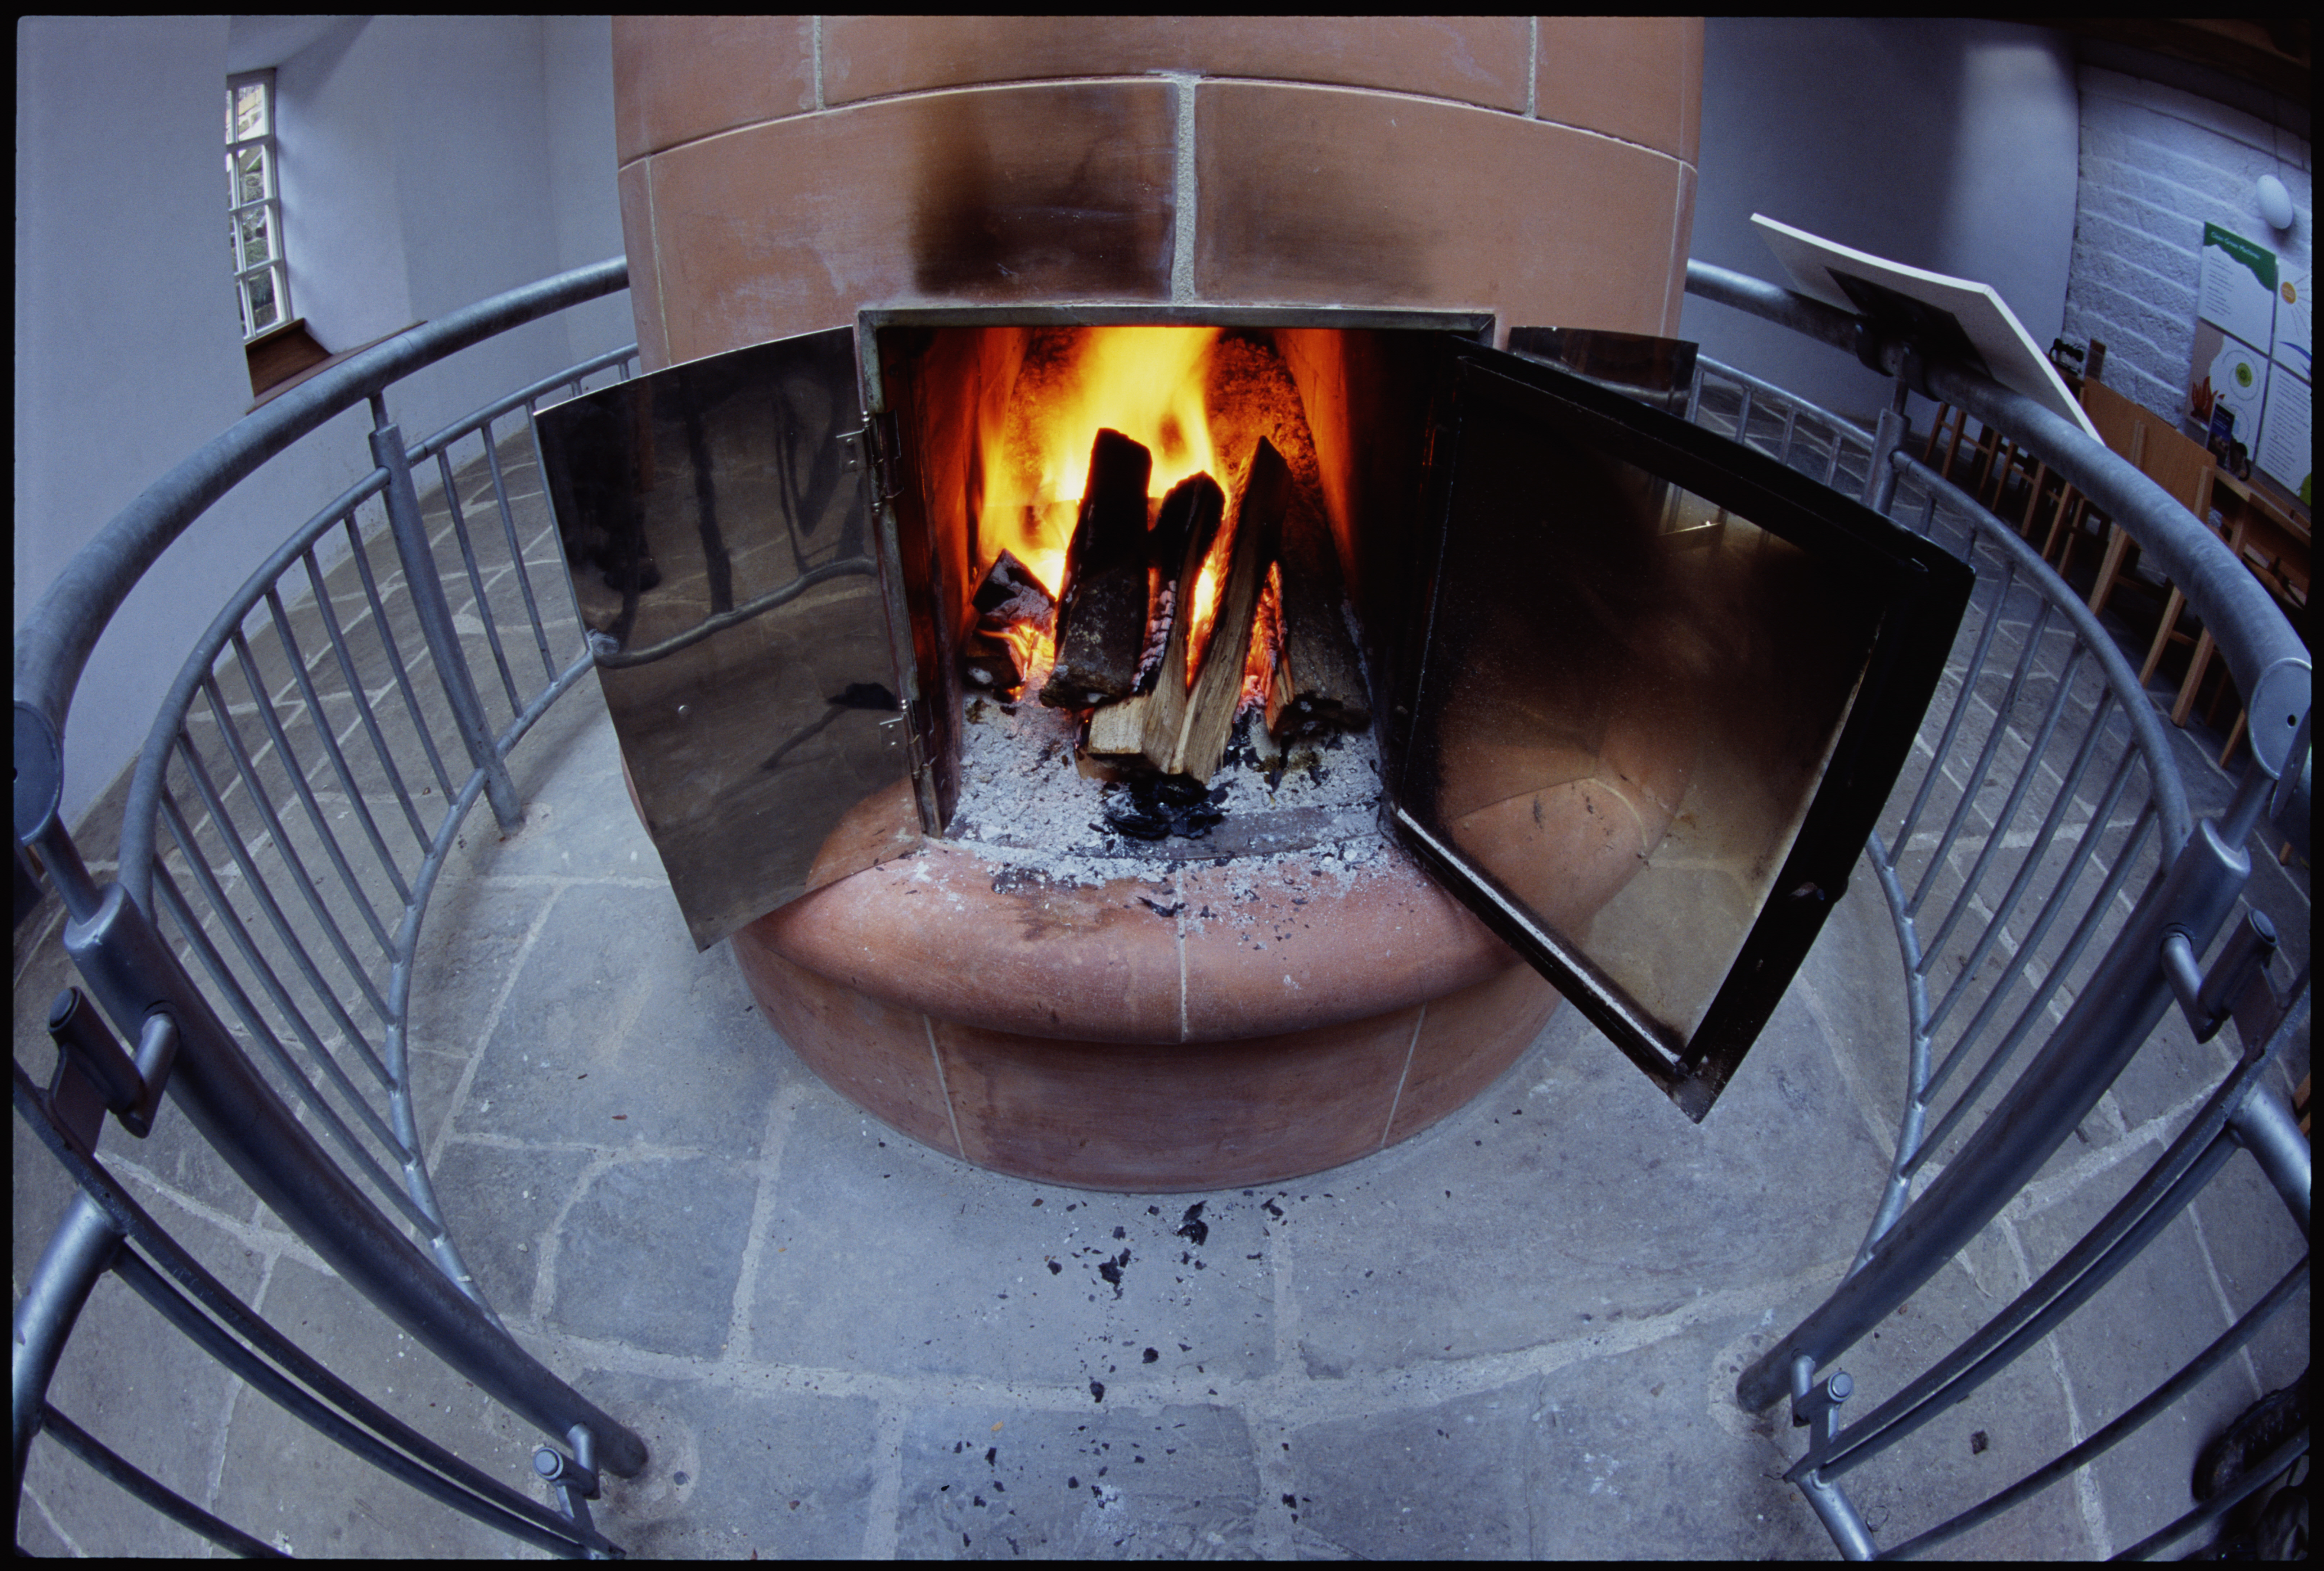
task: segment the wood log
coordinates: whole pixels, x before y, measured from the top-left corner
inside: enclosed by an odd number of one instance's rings
[[[1214,619],[1173,746],[1158,766],[1163,773],[1207,782],[1223,755],[1242,690],[1244,670],[1259,596],[1279,547],[1283,520],[1294,492],[1289,470],[1273,444],[1263,437],[1256,446],[1233,519],[1230,564],[1220,590]],[[1149,735],[1148,758],[1155,757]]]
[[[972,629],[963,640],[962,667],[973,693],[983,693],[1006,701],[1013,699],[1025,678],[1013,648],[1006,639],[981,628]]]
[[[1177,609],[1190,605],[1194,584],[1222,521],[1225,495],[1209,475],[1197,474],[1179,482],[1163,501],[1149,537],[1157,553],[1172,554],[1164,569],[1170,574],[1171,611],[1159,665],[1140,693],[1120,702],[1101,705],[1093,712],[1084,751],[1093,756],[1144,765],[1150,724],[1157,735],[1167,730],[1173,740],[1185,710],[1186,626]]]
[[[1369,696],[1344,611],[1345,589],[1333,534],[1319,497],[1303,488],[1296,494],[1285,519],[1279,559],[1281,632],[1266,706],[1268,730],[1279,742],[1335,730],[1360,730],[1370,724]]]
[[[1001,550],[973,596],[972,603],[978,615],[977,625],[985,631],[997,633],[1011,626],[1028,624],[1049,629],[1056,608],[1053,600],[1033,574],[1014,554],[1005,548]]]
[[[1111,428],[1098,431],[1080,511],[1069,548],[1058,609],[1056,663],[1040,695],[1045,705],[1077,709],[1131,694],[1143,646],[1148,608],[1147,490],[1151,475],[1151,455],[1145,446]]]

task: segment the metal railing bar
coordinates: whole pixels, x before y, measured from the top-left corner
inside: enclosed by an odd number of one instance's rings
[[[515,1493],[477,1475],[491,1493],[483,1496],[422,1465],[325,1405],[221,1328],[133,1251],[124,1251],[112,1268],[136,1292],[209,1356],[303,1423],[383,1472],[450,1509],[511,1537],[565,1557],[578,1557],[583,1545],[564,1534],[546,1531],[527,1515],[510,1511],[500,1500]],[[246,1331],[258,1333],[272,1355],[290,1344],[261,1317],[246,1315]],[[388,1415],[348,1388],[342,1392],[370,1418]],[[410,1439],[422,1438],[407,1429]]]
[[[2062,913],[2128,785],[2134,763],[2140,756],[2131,749],[2117,762],[2107,792],[2083,829],[2049,896],[2045,899],[2033,928],[2017,947],[2017,958],[2006,978],[1994,982],[1977,1015],[1957,1040],[1944,1064],[1932,1077],[1928,1089],[1933,1094],[1950,1077],[1954,1068],[1982,1034],[2032,958],[2035,956],[2058,916]],[[1978,960],[1974,959],[1963,974],[1973,972]],[[2046,858],[2047,844],[2040,849],[2040,858]],[[2028,859],[2029,868],[2036,859]]]
[[[379,636],[412,724],[447,801],[454,793],[451,776],[441,758],[395,638],[352,514],[347,518],[347,530],[355,547],[353,553]],[[423,832],[420,837],[423,847],[430,837]]]
[[[231,905],[205,862],[188,847],[189,868],[261,987],[310,1054],[384,1146],[398,1151],[399,1162],[409,1158],[367,1098],[360,1093],[302,1013],[293,1005],[277,974],[258,950],[240,915]],[[294,1082],[310,1110],[326,1122],[348,1152],[365,1167],[373,1180],[401,1198],[401,1192],[309,1079],[290,1059],[287,1048],[249,1006],[250,1001],[221,963],[213,971],[214,978],[231,989],[254,1037],[280,1070]],[[350,1033],[348,1038],[383,1087],[392,1088],[392,1079],[359,1034]],[[163,804],[174,834],[181,834],[182,822],[172,797],[165,795]],[[199,932],[199,925],[183,907],[174,914],[189,933]],[[337,1014],[337,1000],[324,989],[324,997]],[[272,904],[262,887],[261,897]]]
[[[2114,640],[2085,602],[2051,572],[2033,547],[1997,517],[1974,504],[1948,482],[1901,450],[1891,460],[1902,472],[1922,475],[1935,492],[1950,494],[1982,538],[2027,574],[2049,605],[2065,619],[2081,646],[2097,660],[2110,687],[2121,698],[2137,745],[2150,761],[2166,856],[2175,859],[2193,834],[2193,820],[2181,779],[2172,764],[2172,745],[2160,715]]]
[[[524,550],[518,537],[504,474],[492,429],[492,421],[486,420],[480,429],[494,499],[510,553],[513,574],[524,604],[544,671],[544,679],[553,681],[558,674],[526,564]]]
[[[289,874],[355,983],[383,1024],[386,1018],[385,1004],[322,900],[281,823],[272,801],[256,777],[255,767],[225,709],[223,698],[213,677],[203,684],[226,744]],[[308,984],[327,1001],[337,1024],[352,1039],[363,1034],[344,1009],[336,989],[324,980],[310,954],[274,900],[237,834],[234,850],[253,890],[259,895],[278,936],[298,960]],[[223,799],[212,803],[212,812],[226,822]],[[189,760],[196,756],[188,739],[185,753]],[[294,760],[289,765],[294,778],[297,775]]]
[[[2113,868],[2083,914],[2063,953],[2048,971],[2007,1034],[1938,1125],[1910,1165],[1915,1171],[1941,1144],[2043,1018],[2053,997],[2064,982],[2103,922],[2114,900],[2129,879],[2148,831],[2160,817],[2151,799]]]
[[[171,1520],[215,1544],[245,1557],[289,1557],[282,1552],[196,1505],[109,1449],[50,1404],[42,1403],[39,1429],[102,1476]]]
[[[257,710],[311,824],[350,899],[365,922],[383,952],[392,948],[389,934],[353,873],[306,777],[306,767],[297,754],[271,702],[261,694]],[[259,693],[259,680],[244,634],[238,628],[232,638],[235,659],[254,694]],[[311,704],[308,709],[327,741],[329,738],[328,721]],[[298,860],[287,842],[277,837],[287,860]]]
[[[1876,1244],[1901,1213],[1909,1190],[1908,1159],[1919,1149],[1926,1112],[1925,1088],[1932,1043],[1926,1029],[1927,1002],[1926,970],[1919,949],[1917,930],[1905,909],[1904,897],[1894,859],[1888,854],[1876,829],[1867,838],[1874,870],[1890,910],[1904,966],[1908,1021],[1906,1095],[1896,1151],[1873,1220],[1846,1274],[1852,1275],[1868,1258]]]
[[[134,771],[124,814],[121,863],[132,898],[143,899],[146,892],[140,869],[152,852],[153,839],[152,804],[161,786],[161,772],[183,719],[191,709],[201,681],[213,668],[230,639],[264,594],[272,591],[294,561],[309,556],[323,535],[385,484],[385,472],[376,468],[345,489],[331,503],[310,517],[245,580],[205,630],[179,672],[156,716]],[[327,597],[318,592],[318,598],[330,624],[337,624]],[[254,687],[254,694],[263,704],[269,696]]]
[[[342,674],[365,733],[420,848],[424,850],[431,840],[382,731],[373,704],[354,666],[352,656],[316,560],[310,551],[303,559]]]
[[[1905,1558],[1953,1539],[2015,1505],[2100,1456],[2138,1430],[2251,1340],[2306,1282],[2309,1257],[2306,1254],[2255,1307],[2168,1381],[2089,1438],[1986,1502],[1888,1552],[1892,1557]],[[2269,1458],[2243,1475],[2237,1485],[2118,1555],[2117,1558],[2140,1559],[2219,1516],[2282,1474],[2307,1446],[2308,1428],[2303,1424],[2299,1432],[2283,1442]]]
[[[1812,1465],[1828,1479],[1842,1475],[1895,1445],[1950,1408],[1958,1405],[2115,1279],[2207,1185],[2236,1150],[2225,1127],[2225,1111],[2217,1095],[2165,1153],[2057,1264],[1929,1369],[1863,1419],[1843,1430]]]
[[[1943,951],[1959,923],[1968,913],[2024,802],[2039,774],[2039,765],[2064,715],[2068,702],[2072,698],[2071,679],[2081,652],[2078,647],[2056,683],[2056,689],[2008,793],[2004,805],[1993,815],[1994,824],[1931,945],[1932,950]],[[2066,804],[2067,794],[2061,791],[2052,807],[2053,815]],[[1941,1023],[1944,1009],[1941,1006],[1932,1019],[1932,1029]],[[2039,637],[2028,636],[2029,651],[2039,646]]]
[[[275,586],[270,586],[265,599],[279,638],[290,651],[300,693],[317,721],[317,729],[335,773],[371,845],[381,869],[386,874],[400,901],[408,904],[410,891],[379,828],[365,796],[357,785],[307,666]],[[364,707],[364,697],[359,691],[346,695],[359,710]],[[311,571],[312,562],[310,555],[306,558]]]
[[[1930,765],[1895,833],[1896,856],[1900,863],[1933,790],[1943,775],[1942,764],[1952,753],[1960,730],[1969,713],[1971,694],[1985,668],[1999,628],[1999,618],[1989,615],[1982,619],[1974,652],[1959,675],[1954,699],[1947,712],[1941,734],[1934,746]]]
[[[109,521],[49,587],[16,629],[14,697],[36,715],[49,738],[62,737],[72,694],[97,639],[139,579],[174,539],[211,505],[262,464],[337,415],[420,368],[521,324],[627,287],[627,262],[617,257],[496,296],[405,331],[332,367],[254,412],[185,459]]]
[[[538,400],[553,390],[567,389],[574,398],[583,395],[583,380],[601,370],[612,368],[624,372],[620,380],[627,381],[626,363],[637,357],[638,345],[632,343],[622,348],[602,352],[583,362],[553,373],[461,417],[409,449],[415,462],[436,452],[438,448],[524,405],[529,423],[537,411],[533,406]]]
[[[444,497],[475,602],[477,618],[485,635],[512,712],[523,706],[508,664],[496,625],[496,614],[487,595],[447,454],[439,451],[436,456],[444,480]]]
[[[2037,653],[2037,640],[2025,639],[2002,697],[1994,703],[1994,721],[1986,735],[1974,766],[1961,774],[1960,795],[1910,901],[1910,911],[1916,916],[1932,891],[1937,876],[1946,866],[1951,850],[1990,776],[2001,742],[2011,731],[2009,721]],[[1975,700],[1973,682],[1965,679],[1960,701],[1964,705]],[[1941,946],[1932,942],[1926,950],[1932,959]],[[2009,584],[2008,576],[2002,581],[2005,597]],[[1999,621],[1997,606],[1991,620]]]
[[[408,1060],[410,994],[420,933],[438,879],[466,815],[484,789],[484,776],[481,770],[474,772],[449,811],[416,880],[415,897],[408,906],[398,935],[399,957],[389,977],[389,997],[397,1022],[388,1030],[385,1046],[394,1083],[391,1090],[391,1109],[400,1142],[410,1156],[402,1168],[410,1200],[432,1220],[429,1247],[445,1276],[496,1326],[502,1326],[499,1317],[475,1282],[446,1224],[429,1174],[410,1100],[411,1086]],[[521,712],[494,743],[504,757],[549,708],[593,667],[586,650]]]

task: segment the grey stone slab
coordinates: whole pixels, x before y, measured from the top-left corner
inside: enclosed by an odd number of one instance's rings
[[[1200,1559],[1252,1557],[1261,1488],[1247,1425],[1236,1410],[1213,1404],[1129,1406],[1109,1388],[1109,1400],[1083,1412],[946,1405],[913,1413],[904,1435],[897,1549],[899,1557],[936,1558]]]
[[[876,1495],[879,1445],[876,1404],[864,1398],[810,1392],[744,1390],[710,1381],[679,1382],[586,1369],[576,1376],[576,1388],[639,1435],[650,1452],[647,1468],[634,1480],[604,1475],[604,1497],[592,1509],[602,1532],[635,1557],[839,1560],[861,1556]]]
[[[800,1106],[788,1132],[751,1311],[753,1357],[828,1368],[914,1368],[936,1373],[1135,1389],[1159,1380],[1204,1383],[1265,1374],[1274,1366],[1274,1299],[1263,1194],[1101,1197],[984,1173],[906,1139],[821,1091]],[[1188,1228],[1186,1212],[1202,1203],[1201,1228]]]
[[[755,1181],[743,1164],[716,1157],[649,1158],[622,1162],[597,1174],[567,1213],[558,1246],[551,1319],[577,1335],[616,1340],[645,1350],[699,1357],[713,1357],[724,1348],[755,1197]]]
[[[519,953],[555,894],[553,887],[512,886],[470,878],[440,886],[423,923],[414,963],[410,1007],[410,1035],[413,1041],[462,1054],[475,1051],[517,967]]]
[[[1833,1050],[1794,988],[1703,1125],[1692,1124],[1573,1012],[1561,1012],[1508,1078],[1429,1135],[1295,1189],[1303,1193],[1330,1188],[1343,1205],[1292,1210],[1292,1247],[1300,1309],[1300,1350],[1309,1373],[1327,1376],[1520,1348],[1612,1320],[1662,1314],[1706,1290],[1769,1281],[1849,1254],[1875,1202],[1886,1160],[1831,1061]],[[1831,1209],[1840,1197],[1847,1220],[1835,1231]]]
[[[300,1555],[343,1557],[506,1557],[520,1543],[443,1505],[320,1434],[263,1395],[246,1390],[236,1405],[220,1472],[217,1511],[243,1529]],[[287,1259],[278,1262],[261,1310],[272,1325],[374,1401],[451,1452],[520,1493],[534,1489],[529,1454],[538,1438],[528,1427],[395,1328],[344,1282]]]
[[[747,1154],[756,1151],[790,1056],[758,1015],[728,954],[717,949],[697,954],[666,890],[621,886],[576,885],[561,891],[516,978],[472,1080],[457,1126],[465,1132],[501,1135],[529,1143],[574,1143],[600,1146],[641,1145]]]
[[[505,1315],[531,1316],[541,1270],[549,1260],[557,1221],[593,1159],[578,1150],[512,1148],[455,1139],[434,1164],[430,1174],[453,1237],[485,1299]]]
[[[1315,1424],[1296,1432],[1292,1440],[1298,1526],[1318,1536],[1326,1553],[1351,1557],[1411,1560],[1515,1558],[1527,1556],[1532,1539],[1530,1469],[1510,1465],[1528,1451],[1534,1414],[1541,1410],[1539,1377],[1528,1377],[1513,1384],[1425,1407]]]

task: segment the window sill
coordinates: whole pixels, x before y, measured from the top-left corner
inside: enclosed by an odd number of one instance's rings
[[[394,335],[392,332],[336,354],[326,354],[305,331],[302,317],[249,344],[254,398],[244,413],[252,412],[297,386]],[[311,346],[319,358],[304,359],[295,362],[292,369],[276,373],[275,379],[261,383],[260,348],[280,335],[289,336],[292,328],[299,329],[297,337]],[[420,324],[416,322],[396,332],[408,331]]]

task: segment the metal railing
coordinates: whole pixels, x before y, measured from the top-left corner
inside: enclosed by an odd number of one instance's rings
[[[546,502],[512,483],[512,471],[539,464],[530,420],[542,397],[632,366],[636,346],[604,353],[486,405],[414,446],[405,443],[386,402],[398,381],[461,349],[627,286],[626,262],[616,259],[509,292],[384,342],[269,403],[189,458],[115,518],[51,587],[15,638],[15,827],[67,907],[63,943],[126,1049],[74,988],[60,997],[50,1025],[60,1049],[56,1079],[44,1091],[15,1067],[16,1108],[80,1187],[17,1308],[11,1409],[17,1507],[34,1435],[49,1437],[180,1524],[243,1553],[272,1551],[125,1462],[47,1402],[50,1376],[97,1278],[109,1269],[211,1356],[326,1435],[433,1499],[530,1546],[569,1556],[611,1551],[587,1516],[600,1465],[627,1476],[644,1465],[643,1444],[521,1348],[475,1289],[429,1182],[410,1050],[413,974],[429,901],[471,807],[484,798],[504,832],[520,822],[510,751],[590,666]],[[292,1233],[444,1363],[558,1441],[534,1458],[565,1510],[546,1507],[426,1438],[324,1368],[235,1298],[124,1190],[95,1153],[107,1109],[143,1136],[163,1089]],[[96,640],[143,573],[234,485],[344,411],[368,405],[370,470],[284,541],[217,615],[171,688],[131,779],[116,883],[99,887],[60,821],[62,730],[75,684]],[[423,505],[418,483],[432,464],[438,490]]]
[[[60,1073],[46,1090],[16,1070],[16,1107],[81,1188],[18,1307],[12,1412],[19,1501],[28,1444],[43,1432],[162,1511],[234,1548],[266,1548],[126,1465],[45,1401],[50,1373],[96,1277],[108,1268],[236,1374],[416,1488],[523,1541],[567,1555],[609,1548],[586,1519],[597,1465],[634,1473],[643,1446],[518,1347],[475,1289],[430,1190],[408,1050],[427,903],[476,800],[517,822],[510,750],[588,667],[578,627],[533,577],[564,573],[545,505],[521,493],[534,402],[553,388],[627,367],[634,348],[596,357],[407,446],[386,411],[391,385],[461,347],[623,286],[618,260],[513,292],[382,345],[275,401],[189,459],[115,519],[47,594],[16,637],[16,834],[38,852],[69,914],[63,942],[125,1047],[84,1007],[54,1020]],[[1705,363],[1688,413],[1923,530],[1979,569],[1952,675],[1867,855],[1894,913],[1904,966],[1908,1036],[1898,1149],[1862,1251],[1831,1298],[1744,1375],[1738,1398],[1755,1411],[1789,1397],[1812,1441],[1792,1475],[1846,1553],[1876,1548],[1837,1481],[1995,1374],[2132,1259],[2240,1144],[2255,1153],[2306,1229],[2308,1151],[2261,1071],[2306,1013],[2304,972],[2288,1006],[2268,991],[2260,932],[2246,922],[2207,977],[2195,963],[2232,921],[2255,823],[2306,813],[2309,657],[2271,602],[2217,539],[2132,468],[2032,402],[1771,285],[1694,264],[1689,289],[1837,344],[1896,379],[1897,407],[1868,431],[1739,372]],[[536,1454],[567,1508],[553,1511],[454,1458],[298,1351],[217,1282],[113,1181],[94,1150],[107,1109],[143,1134],[162,1089],[297,1236],[447,1364],[570,1448]],[[358,403],[372,409],[371,471],[287,540],[216,619],[171,688],[132,781],[117,884],[98,887],[59,821],[62,729],[75,684],[104,625],[165,547],[264,461]],[[2216,823],[2195,819],[2161,724],[2108,637],[2012,528],[1903,451],[1904,388],[1960,406],[2032,447],[2137,539],[2213,631],[2252,712],[2253,758],[2235,803]],[[2237,1005],[2246,1046],[2158,1162],[2023,1296],[1858,1423],[1839,1424],[1845,1375],[1817,1377],[1970,1242],[2062,1144],[2175,1003],[2207,1034]],[[2224,1337],[2093,1436],[1905,1549],[1931,1546],[2085,1465],[2230,1355],[2305,1282],[2305,1259]],[[416,477],[433,464],[438,494],[423,502]]]
[[[1693,262],[1688,289],[1846,348],[1895,381],[1893,407],[1871,431],[1715,362],[1701,366],[1689,415],[1867,501],[1972,563],[1979,580],[1947,678],[1866,853],[1892,912],[1906,974],[1905,1088],[1895,1154],[1862,1248],[1833,1295],[1743,1374],[1738,1401],[1755,1412],[1787,1397],[1811,1443],[1790,1473],[1845,1554],[1868,1557],[1879,1548],[1838,1482],[1988,1383],[2130,1264],[2240,1146],[2251,1150],[2306,1234],[2309,1149],[2264,1070],[2307,1016],[2306,969],[2282,997],[2265,974],[2275,937],[2256,910],[2235,916],[2250,867],[2245,848],[2262,815],[2292,825],[2308,815],[2310,657],[2283,616],[2218,538],[2135,468],[2031,399],[1877,334],[1867,322],[1756,280]],[[2235,799],[2218,821],[2196,822],[2157,711],[2097,618],[2011,526],[1904,449],[1905,390],[1955,405],[2029,448],[2125,528],[2186,594],[2223,650],[2251,710],[2255,750]],[[2029,1185],[2177,1004],[2200,1043],[2234,1017],[2244,1048],[2171,1144],[2099,1221],[2011,1303],[1860,1420],[1838,1421],[1853,1383],[1843,1372],[1817,1377],[1960,1253]],[[2224,1335],[2098,1431],[1987,1499],[1888,1552],[1933,1549],[2068,1476],[2152,1421],[2253,1337],[2306,1282],[2305,1255]],[[2153,1555],[2201,1529],[2287,1465],[2298,1447],[2141,1542],[2131,1553]],[[2207,974],[2197,960],[2231,924],[2234,932]]]

